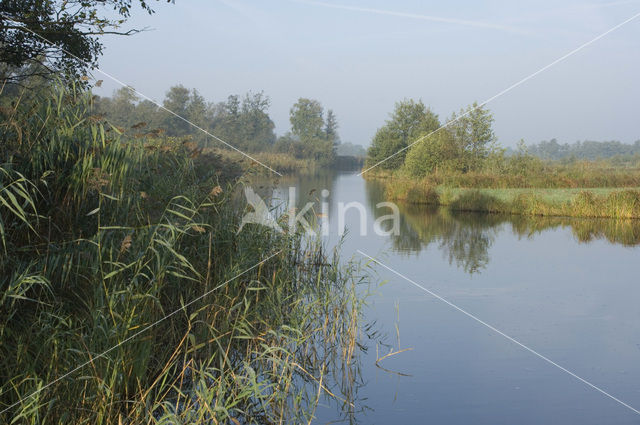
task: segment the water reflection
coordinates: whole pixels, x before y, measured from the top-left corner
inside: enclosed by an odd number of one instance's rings
[[[392,247],[396,252],[408,254],[420,252],[430,246],[436,246],[450,262],[470,274],[478,273],[488,265],[490,260],[489,251],[499,231],[509,230],[520,238],[529,238],[546,230],[561,227],[568,227],[579,242],[588,243],[597,240],[605,240],[611,243],[632,246],[640,244],[640,220],[586,219],[580,219],[565,217],[536,217],[512,215],[468,213],[455,212],[443,207],[430,207],[398,203],[401,214],[399,235],[391,235]],[[376,204],[384,200],[384,188],[379,182],[372,181],[365,183],[368,206],[376,218],[385,213],[375,208]]]
[[[569,228],[578,242],[585,243],[601,240],[626,246],[640,245],[640,220],[586,219],[563,217],[536,217],[500,214],[465,213],[450,211],[447,207],[442,208],[398,203],[400,213],[399,234],[389,236],[393,250],[401,255],[412,255],[430,247],[441,251],[450,264],[462,269],[469,274],[480,273],[490,262],[490,249],[500,232],[510,232],[520,238],[530,238],[542,232],[556,228]],[[276,215],[284,213],[288,200],[290,187],[295,187],[296,204],[300,208],[311,201],[314,205],[308,218],[311,223],[314,217],[322,215],[320,205],[326,200],[333,215],[331,232],[336,232],[336,202],[348,202],[354,200],[333,197],[336,191],[350,193],[356,200],[359,194],[349,192],[349,188],[336,186],[339,182],[350,181],[350,176],[330,170],[324,172],[311,176],[290,176],[271,181],[263,179],[255,188],[260,195],[271,200],[271,207],[277,211]],[[377,203],[385,201],[383,185],[377,181],[367,181],[364,185],[367,208],[374,220],[389,213],[388,208],[376,208]],[[382,230],[391,232],[393,224],[390,220],[381,223]],[[331,195],[326,199],[321,197],[322,189],[327,189]],[[357,232],[360,223],[354,222],[350,232]]]
[[[349,260],[357,249],[384,255],[386,264],[412,277],[423,277],[436,291],[542,351],[575,367],[577,371],[624,395],[633,394],[640,372],[637,353],[638,317],[636,284],[637,251],[620,247],[640,245],[640,221],[534,217],[452,212],[447,209],[399,204],[401,229],[397,236],[380,236],[371,232],[373,220],[389,213],[387,208],[376,208],[376,204],[385,200],[380,185],[350,174],[327,172],[321,175],[252,182],[252,186],[271,200],[273,209],[284,212],[290,187],[295,187],[298,209],[310,200],[319,206],[323,188],[332,192],[328,200],[332,226],[328,246],[338,242],[336,217],[339,202],[361,202],[366,208],[369,234],[359,235],[361,218],[354,209],[348,217],[343,256]],[[416,296],[415,291],[397,280],[380,288],[365,316],[364,343],[370,350],[358,346],[360,357],[348,364],[323,362],[312,372],[317,376],[333,374],[327,388],[341,398],[321,399],[313,423],[422,423],[428,413],[431,423],[542,423],[546,417],[561,423],[636,423],[623,417],[626,413],[603,403],[598,394],[580,392],[582,387],[538,363],[529,356],[498,338],[490,338],[467,320],[431,298]],[[402,346],[414,349],[390,360],[389,369],[409,372],[413,377],[402,377],[375,367],[379,344],[390,341],[383,336],[399,335],[400,304],[403,317]],[[318,382],[307,381],[309,397],[317,396]],[[371,324],[376,332],[365,329]],[[621,379],[621,372],[631,379]]]

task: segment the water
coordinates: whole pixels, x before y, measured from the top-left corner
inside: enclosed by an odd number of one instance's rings
[[[369,255],[615,397],[640,410],[640,283],[638,276],[640,253],[640,224],[605,220],[537,219],[476,214],[453,214],[442,209],[401,207],[401,230],[399,236],[379,236],[373,232],[374,219],[390,212],[374,206],[383,199],[380,187],[353,174],[298,179],[295,183],[301,198],[319,198],[321,189],[330,189],[330,244],[336,244],[338,202],[359,202],[366,207],[366,235],[359,232],[362,219],[354,208],[346,216],[347,235],[342,246],[342,256],[365,260],[358,250]],[[578,423],[583,424],[640,424],[640,415],[382,267],[372,267],[380,280],[388,281],[370,297],[365,319],[385,337],[366,339],[369,350],[361,355],[361,386],[358,391],[355,412],[350,418],[327,401],[317,409],[315,424],[327,423],[339,419],[368,424],[409,423],[486,424]],[[390,350],[412,349],[387,358],[376,367],[376,359]],[[275,195],[286,197],[284,190]]]

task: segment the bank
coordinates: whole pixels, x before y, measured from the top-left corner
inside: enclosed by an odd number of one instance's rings
[[[385,196],[388,200],[404,202],[410,204],[436,205],[445,206],[454,211],[467,211],[493,213],[504,213],[537,216],[554,216],[640,219],[640,188],[636,187],[561,188],[491,188],[453,187],[442,185],[435,186],[423,181],[416,181],[406,178],[388,177],[374,179],[377,183],[383,185]]]

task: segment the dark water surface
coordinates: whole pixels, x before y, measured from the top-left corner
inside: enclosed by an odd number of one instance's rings
[[[383,200],[380,187],[353,174],[300,178],[295,183],[303,198],[320,198],[321,189],[330,189],[330,244],[336,244],[338,202],[358,202],[365,206],[367,233],[360,236],[360,218],[356,209],[350,209],[345,222],[349,232],[342,245],[342,256],[362,259],[359,249],[437,294],[636,409],[640,409],[640,255],[640,224],[632,221],[553,219],[474,214],[455,214],[442,209],[401,207],[401,224],[399,236],[377,236],[372,229],[375,218],[389,213],[389,209],[374,207]],[[380,345],[380,337],[366,340],[369,350],[361,356],[361,385],[353,416],[337,413],[335,405],[322,404],[316,412],[316,423],[327,423],[339,419],[368,424],[408,423],[485,424],[640,424],[640,415],[381,267],[373,267],[379,279],[388,281],[370,297],[366,317],[389,346]],[[374,361],[388,352],[392,349],[412,349],[384,359],[377,368]],[[285,189],[279,195],[286,198]]]

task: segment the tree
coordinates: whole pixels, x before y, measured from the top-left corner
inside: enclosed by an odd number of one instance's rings
[[[208,105],[205,99],[196,89],[192,89],[187,104],[185,114],[185,118],[197,126],[206,130],[210,121],[208,114],[209,110]],[[191,125],[187,130],[187,134],[191,134],[198,141],[204,142],[208,136],[203,132]]]
[[[276,139],[275,126],[268,114],[271,99],[262,92],[255,93],[249,92],[242,99],[237,95],[230,95],[226,101],[216,104],[209,102],[195,89],[189,89],[181,85],[175,85],[168,90],[163,103],[164,107],[180,116],[179,117],[157,106],[149,100],[138,101],[132,89],[125,88],[115,91],[112,97],[96,97],[94,101],[96,114],[105,116],[112,124],[125,128],[133,127],[136,133],[155,130],[161,128],[165,130],[167,135],[173,137],[190,137],[202,145],[206,143],[221,147],[223,146],[194,126],[204,129],[233,146],[246,151],[262,151],[272,149]]]
[[[339,144],[339,139],[338,135],[337,130],[339,126],[337,122],[337,119],[332,109],[328,109],[325,123],[324,132],[325,138],[330,141],[335,145]]]
[[[188,111],[191,95],[190,90],[182,85],[177,85],[171,87],[166,94],[162,105],[168,110],[186,119],[188,115]],[[164,111],[164,118],[163,120],[165,129],[168,136],[183,136],[189,133],[191,129],[189,123],[171,113]]]
[[[55,73],[63,72],[75,77],[83,76],[88,67],[95,67],[103,46],[98,39],[99,35],[108,34],[131,35],[139,30],[120,30],[121,25],[129,18],[132,9],[136,4],[149,13],[154,13],[147,0],[3,0],[0,4],[0,83],[19,83],[33,76],[49,76]]]
[[[376,132],[368,152],[367,164],[372,165],[380,163],[380,167],[387,169],[395,169],[400,167],[404,164],[407,146],[441,127],[438,116],[425,106],[423,102],[410,99],[395,103],[394,111],[385,125]]]
[[[113,122],[114,125],[128,127],[134,124],[136,119],[135,116],[136,103],[138,100],[134,90],[130,87],[122,87],[114,92],[110,106],[111,107],[110,118]]]
[[[640,154],[640,141],[637,141],[633,144],[625,144],[618,141],[592,141],[586,140],[582,142],[559,144],[555,138],[548,141],[542,141],[535,145],[529,146],[529,153],[542,159],[555,160],[567,160],[572,157],[579,159],[594,160],[598,159],[611,158],[617,156],[630,156]]]
[[[290,111],[290,122],[292,126],[292,133],[300,138],[303,142],[315,139],[322,138],[324,121],[323,118],[323,107],[318,101],[304,98],[300,98],[293,106]]]
[[[395,132],[385,125],[376,131],[367,153],[367,165],[374,165],[379,163],[379,167],[386,169],[397,169],[403,165],[406,152],[398,154],[406,145],[402,138]]]
[[[395,109],[388,124],[391,130],[396,133],[402,139],[403,143],[408,144],[418,139],[419,137],[434,131],[440,127],[440,123],[436,114],[426,107],[422,101],[415,102],[412,98],[411,99],[396,103]]]
[[[526,176],[531,173],[541,173],[543,168],[542,162],[539,158],[535,157],[530,154],[524,141],[522,139],[518,142],[516,153],[510,157],[508,162],[509,172],[513,174],[517,174]]]
[[[492,126],[494,119],[490,111],[483,106],[479,107],[475,102],[464,110],[460,110],[460,118],[454,112],[449,121],[455,121],[448,126],[455,138],[463,155],[464,167],[464,171],[476,170],[482,166],[482,162],[489,155],[489,146],[497,140],[494,132]]]
[[[275,125],[267,113],[271,102],[269,97],[262,92],[254,93],[250,92],[245,95],[242,104],[240,120],[241,134],[244,141],[243,146],[252,151],[264,150],[269,148],[275,143]]]
[[[323,116],[323,106],[316,100],[301,98],[293,106],[290,111],[290,120],[292,127],[292,135],[301,145],[300,147],[293,145],[289,142],[288,149],[298,152],[302,152],[303,157],[315,159],[321,163],[328,164],[332,162],[335,156],[334,147],[334,140],[329,140],[325,131],[326,125]],[[332,123],[335,127],[336,129],[338,124]]]
[[[458,160],[460,153],[453,134],[445,128],[444,128],[428,136],[420,142],[412,146],[406,156],[405,162],[405,166],[408,172],[413,176],[422,177],[440,171],[454,171],[458,166]]]
[[[157,105],[153,102],[145,99],[140,102],[136,105],[135,114],[135,121],[134,125],[139,125],[143,128],[150,129],[155,129],[161,125],[159,109]]]
[[[218,105],[216,116],[214,120],[214,134],[229,143],[241,149],[253,151],[259,151],[269,149],[274,143],[276,138],[274,130],[275,125],[267,113],[270,105],[270,99],[263,92],[253,93],[249,92],[241,101],[239,95],[230,95],[226,101]]]

